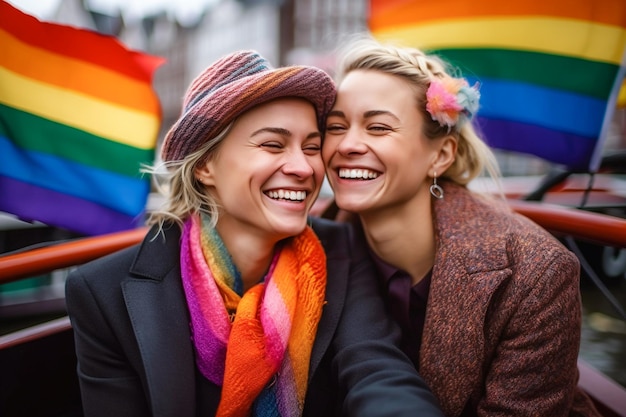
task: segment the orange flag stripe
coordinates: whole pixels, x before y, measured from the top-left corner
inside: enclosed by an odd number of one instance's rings
[[[39,48],[46,49],[57,54],[93,63],[144,82],[151,84],[153,71],[164,62],[162,58],[135,51],[129,50],[115,38],[92,31],[41,21],[15,8],[5,1],[0,1],[0,26],[23,42]]]
[[[586,2],[566,0],[530,0],[518,1],[484,0],[476,2],[470,2],[464,0],[414,1],[398,0],[371,0],[369,26],[372,31],[391,26],[400,26],[435,20],[446,20],[464,18],[517,16],[530,15],[543,15],[589,21],[615,26],[626,26],[626,0],[606,0],[594,2],[593,6]]]
[[[118,105],[153,114],[160,114],[160,105],[154,94],[151,85],[113,70],[85,61],[51,52],[28,44],[21,41],[4,30],[0,29],[0,43],[3,47],[3,52],[0,56],[0,65],[10,71],[40,82],[70,90]]]

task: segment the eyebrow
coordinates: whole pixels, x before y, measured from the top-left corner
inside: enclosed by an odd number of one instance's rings
[[[278,127],[265,127],[255,131],[251,134],[251,138],[259,134],[266,132],[277,134],[286,137],[291,137],[292,133],[290,130]],[[319,131],[308,133],[307,138],[322,137]]]
[[[364,118],[369,118],[380,115],[387,115],[399,121],[399,119],[396,115],[389,111],[383,110],[372,110],[364,113]]]
[[[327,118],[328,117],[333,116],[342,117],[340,118],[345,118],[345,113],[339,110],[331,110],[328,114]]]
[[[383,110],[372,110],[364,112],[363,117],[366,119],[376,116],[381,115],[387,115],[399,121],[399,119],[396,115],[389,111]],[[335,116],[340,117],[345,119],[346,117],[343,111],[337,110],[333,110],[329,112],[328,116]]]

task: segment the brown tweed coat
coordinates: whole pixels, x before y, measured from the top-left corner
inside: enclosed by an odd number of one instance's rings
[[[577,386],[578,375],[577,364],[581,327],[581,307],[579,283],[579,264],[577,258],[547,232],[523,216],[510,212],[496,203],[474,196],[466,188],[444,183],[445,198],[434,202],[434,208],[438,250],[433,270],[420,358],[420,372],[438,398],[446,416],[459,416],[468,401],[478,416],[584,416],[599,415],[589,399]]]

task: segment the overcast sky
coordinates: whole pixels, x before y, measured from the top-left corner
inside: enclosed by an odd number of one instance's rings
[[[132,18],[162,10],[166,10],[170,11],[176,15],[184,18],[188,13],[199,13],[204,5],[216,2],[217,0],[87,0],[87,3],[92,10],[104,13],[115,14],[117,10],[121,10],[125,18]],[[8,2],[23,11],[44,20],[53,13],[61,0],[8,0]]]

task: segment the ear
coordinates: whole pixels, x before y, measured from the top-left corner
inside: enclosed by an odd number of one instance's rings
[[[455,137],[450,134],[442,139],[438,147],[438,151],[435,158],[431,168],[432,172],[429,172],[429,175],[434,176],[436,172],[439,177],[443,173],[452,165],[455,160],[457,149],[457,141]]]
[[[207,159],[206,161],[197,166],[194,170],[194,174],[199,182],[206,186],[214,185],[214,178],[213,173],[214,171],[213,166],[212,159]]]

